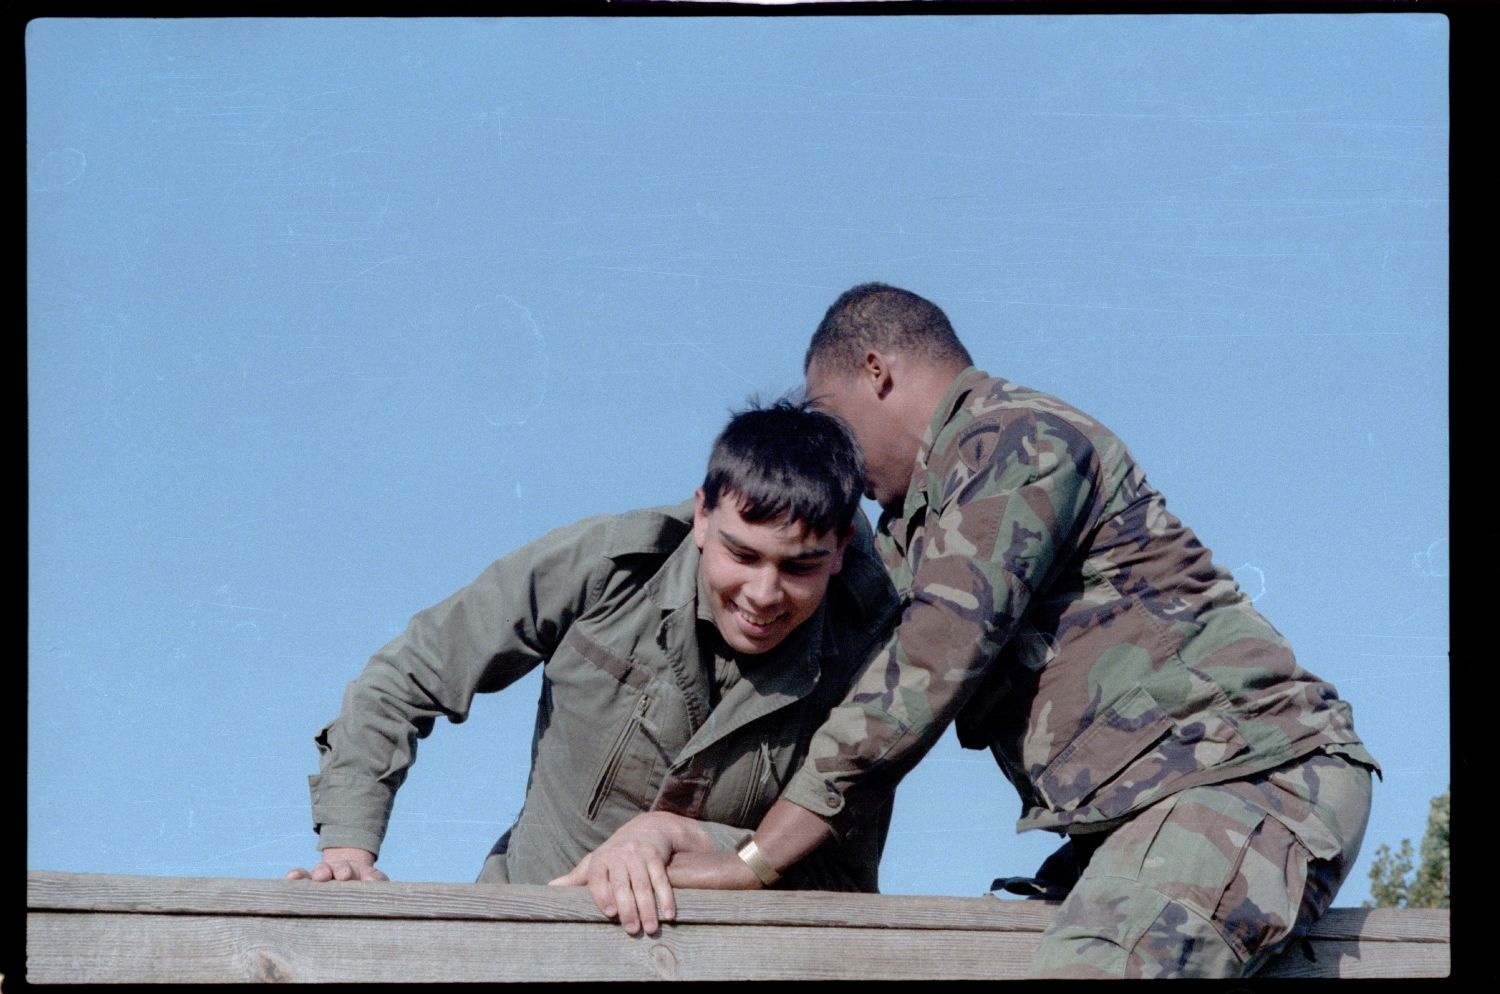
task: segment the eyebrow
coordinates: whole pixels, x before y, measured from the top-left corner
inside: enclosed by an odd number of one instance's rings
[[[760,551],[753,546],[729,532],[721,528],[720,533],[725,543],[733,547],[738,551],[750,552],[760,556]],[[820,559],[829,556],[832,550],[824,549],[817,549],[784,558],[783,561],[807,561]]]

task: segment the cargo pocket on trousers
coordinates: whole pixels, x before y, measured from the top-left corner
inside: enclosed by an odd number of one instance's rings
[[[1214,911],[1213,921],[1238,955],[1247,962],[1275,951],[1296,934],[1311,854],[1299,838],[1275,817],[1267,814],[1255,828],[1240,853],[1240,860]]]

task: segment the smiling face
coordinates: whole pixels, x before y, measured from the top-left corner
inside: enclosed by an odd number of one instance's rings
[[[848,537],[839,538],[833,533],[813,536],[804,525],[788,523],[785,518],[770,522],[749,523],[741,517],[739,499],[732,493],[723,493],[714,509],[706,509],[701,488],[695,496],[694,540],[701,552],[700,570],[715,625],[730,648],[744,654],[760,654],[775,648],[815,612],[826,592],[831,577],[839,571]]]

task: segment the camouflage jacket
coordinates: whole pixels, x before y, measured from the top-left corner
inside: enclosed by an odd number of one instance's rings
[[[1176,790],[1247,776],[1323,748],[1375,766],[1354,732],[1350,708],[1330,685],[1298,666],[1288,645],[1153,489],[1120,440],[1097,421],[1057,399],[969,368],[956,379],[928,426],[901,513],[882,515],[877,542],[903,603],[899,627],[815,738],[807,761],[783,796],[841,826],[859,818],[862,807],[893,787],[955,720],[961,745],[990,749],[1024,801],[1019,830],[1100,831]]]
[[[896,596],[874,550],[864,517],[819,610],[775,649],[747,664],[714,704],[714,650],[698,633],[712,618],[699,600],[699,552],[691,536],[692,503],[592,518],[554,531],[493,563],[472,584],[412,618],[404,633],[376,653],[347,689],[339,716],[318,734],[319,773],[309,778],[318,846],[352,846],[378,852],[396,794],[436,718],[465,721],[476,693],[500,691],[540,665],[544,670],[522,811],[483,864],[481,882],[543,883],[566,872],[635,814],[659,808],[700,819],[718,849],[729,849],[749,833],[802,761],[812,733],[844,695],[861,664],[889,633],[895,617]],[[882,808],[865,828],[785,880],[791,888],[873,891],[890,811]]]

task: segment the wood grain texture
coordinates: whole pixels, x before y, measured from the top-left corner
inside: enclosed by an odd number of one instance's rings
[[[1323,977],[1354,978],[1446,978],[1452,970],[1449,945],[1425,942],[1327,940],[1313,943],[1314,960],[1309,960],[1301,949],[1295,948],[1287,951],[1267,965],[1257,976],[1272,978]]]
[[[225,878],[164,878],[32,871],[28,876],[28,906],[34,909],[145,912],[441,919],[596,922],[603,919],[583,888],[555,888],[543,886],[416,883],[342,884]],[[988,896],[972,898],[901,896],[804,891],[679,891],[678,901],[681,920],[717,924],[842,924],[910,928],[1042,930],[1050,920],[1056,905],[1040,902],[999,900]]]
[[[35,872],[28,874],[27,980],[36,983],[418,982],[805,979],[1019,979],[1056,906],[1017,900],[796,892],[681,892],[679,921],[652,937],[631,937],[599,915],[581,888],[437,884],[315,884],[305,881],[135,877]],[[1448,912],[1349,908],[1330,911],[1304,949],[1292,949],[1261,972],[1270,977],[1442,977],[1451,969]]]
[[[1034,933],[720,925],[667,926],[655,937],[631,937],[611,924],[341,919],[38,913],[28,923],[28,980],[34,983],[126,983],[271,981],[376,983],[381,982],[848,979],[854,978],[921,979],[1007,978],[1021,976],[1039,936]]]

